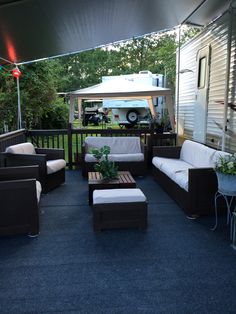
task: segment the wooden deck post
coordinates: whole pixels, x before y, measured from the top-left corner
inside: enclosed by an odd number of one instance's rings
[[[70,122],[68,125],[67,135],[68,133],[68,157],[69,169],[72,170],[72,161],[73,163],[72,157],[73,159],[72,155],[73,157],[72,152],[72,125]]]

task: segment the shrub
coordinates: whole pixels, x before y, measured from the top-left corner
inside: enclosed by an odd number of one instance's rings
[[[97,159],[98,163],[94,165],[94,170],[100,172],[104,180],[109,180],[117,178],[117,172],[118,168],[115,164],[114,162],[108,160],[108,156],[110,153],[110,147],[105,145],[100,149],[94,149],[92,150],[93,156]]]

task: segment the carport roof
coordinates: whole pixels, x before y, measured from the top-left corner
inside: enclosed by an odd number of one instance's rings
[[[169,88],[165,88],[144,84],[138,83],[120,78],[120,79],[106,81],[96,85],[86,88],[77,90],[69,93],[71,96],[75,96],[82,99],[99,99],[114,98],[118,99],[137,98],[155,97],[162,96],[171,95],[171,91]]]
[[[82,51],[115,42],[128,39],[163,30],[169,29],[184,22],[205,25],[222,13],[228,8],[230,0],[142,0],[38,0],[0,0],[0,56],[1,60],[5,59],[18,64],[26,62],[30,62],[38,59],[52,57]]]

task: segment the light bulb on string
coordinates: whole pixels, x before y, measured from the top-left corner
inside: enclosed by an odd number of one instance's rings
[[[12,72],[12,76],[16,78],[19,78],[21,75],[21,73],[19,69],[17,68],[19,67],[17,67],[13,69]]]

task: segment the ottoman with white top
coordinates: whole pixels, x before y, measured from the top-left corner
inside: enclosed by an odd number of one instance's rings
[[[125,228],[136,228],[143,229],[147,228],[147,200],[145,196],[141,190],[137,188],[129,188],[125,189],[116,189],[94,190],[93,195],[93,223],[94,231],[101,231],[102,229]]]

